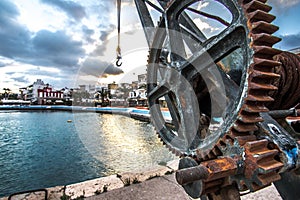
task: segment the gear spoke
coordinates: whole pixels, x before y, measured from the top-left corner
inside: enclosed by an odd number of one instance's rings
[[[159,99],[159,98],[164,96],[168,94],[170,91],[170,87],[166,84],[162,84],[157,86],[148,94],[148,98],[155,101]]]
[[[169,50],[171,53],[171,66],[175,68],[175,69],[178,68],[178,64],[183,61],[183,60],[186,56],[184,45],[185,47],[184,42],[179,22],[177,20],[173,20],[167,23],[166,29],[167,35],[169,39]]]
[[[172,119],[172,124],[175,126],[175,130],[178,131],[179,129],[180,124],[180,120],[178,110],[176,104],[175,106],[175,101],[173,96],[169,93],[169,94],[165,96],[165,100],[166,100],[169,111]],[[179,137],[184,137],[181,135],[179,135]]]
[[[199,126],[199,115],[200,111],[195,111],[197,100],[196,98],[186,98],[186,96],[190,95],[194,92],[190,89],[186,87],[186,83],[183,82],[183,83],[177,86],[175,94],[177,96],[176,100],[180,110],[179,114],[180,118],[180,126],[178,132],[178,136],[183,136],[185,141],[185,146],[187,150],[196,148],[192,146],[193,141],[198,138],[197,137],[197,133]]]
[[[217,21],[226,26],[229,26],[230,24],[230,23],[220,17],[213,15],[212,15],[208,13],[197,10],[193,8],[187,8],[187,10],[191,11],[198,14],[208,18],[217,20]]]
[[[183,12],[180,16],[179,20],[180,22],[181,28],[185,30],[185,31],[189,33],[188,35],[191,35],[195,41],[199,41],[201,43],[207,39],[203,32],[197,27],[193,21],[188,15],[186,12]]]
[[[202,47],[199,51],[194,53],[179,69],[180,71],[184,71],[184,70],[192,65],[195,67],[198,72],[200,72],[204,70],[219,61],[231,52],[236,49],[244,45],[245,38],[245,34],[243,31],[244,29],[239,26],[231,26],[228,30],[224,31],[219,35],[205,42]],[[207,58],[209,57],[210,59]]]

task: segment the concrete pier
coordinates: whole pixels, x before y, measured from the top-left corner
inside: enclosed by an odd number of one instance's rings
[[[178,160],[174,160],[167,163],[166,166],[157,166],[153,168],[145,169],[140,172],[128,172],[95,179],[69,185],[46,188],[48,192],[48,200],[69,200],[73,199],[104,200],[130,200],[134,199],[145,200],[162,200],[160,199],[169,200],[190,200],[191,198],[186,194],[181,186],[177,184],[174,173],[178,168]],[[243,200],[265,200],[269,199],[276,200],[283,200],[273,185],[259,191],[245,195],[240,198]],[[19,198],[13,198],[19,200],[42,200],[44,196],[40,193],[31,193],[24,195],[20,195]],[[8,200],[8,196],[3,198],[0,198],[0,200]]]

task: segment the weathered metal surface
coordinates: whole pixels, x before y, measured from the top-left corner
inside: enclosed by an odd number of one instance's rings
[[[284,164],[284,171],[295,168],[297,164],[298,154],[298,148],[299,148],[296,140],[283,128],[273,119],[266,113],[263,113],[262,115],[265,121],[261,123],[262,128],[264,129],[263,131],[265,136],[258,136],[268,138],[268,140],[273,142],[281,152],[281,160]]]
[[[238,109],[238,104],[233,105],[240,111],[235,121],[232,125],[233,129],[246,135],[249,132],[259,130],[255,124],[264,120],[259,116],[259,112],[264,112],[268,110],[263,104],[274,100],[268,95],[269,92],[278,89],[273,85],[271,80],[279,76],[272,71],[279,63],[272,60],[272,57],[281,51],[272,48],[271,46],[281,39],[271,36],[271,34],[278,29],[269,23],[275,18],[268,14],[270,7],[261,2],[255,1],[245,1],[239,5],[242,9],[238,11],[233,8],[235,3],[230,1],[222,2],[231,12],[237,21],[232,22],[233,25],[228,27],[228,30],[206,43],[199,52],[196,51],[188,62],[182,62],[182,58],[175,57],[171,57],[171,66],[183,65],[178,68],[180,73],[191,80],[198,73],[189,65],[204,65],[205,61],[203,56],[202,51],[206,50],[214,62],[218,62],[222,57],[236,47],[240,47],[245,49],[244,57],[250,65],[244,69],[244,76],[249,72],[249,79],[244,83],[245,85],[235,86],[233,82],[228,81],[228,74],[221,78],[229,83],[225,86],[228,96],[237,96],[236,92],[240,90],[248,90],[247,96],[239,98],[245,98],[243,107]],[[189,5],[198,1],[173,1],[165,7],[167,20],[163,20],[159,27],[168,29],[171,28],[176,30],[174,34],[169,34],[170,51],[180,49],[181,43],[184,39],[177,36],[180,31],[180,15],[185,12]],[[160,121],[160,136],[166,145],[174,152],[178,155],[195,155],[201,160],[216,158],[214,145],[208,145],[207,148],[200,145],[198,148],[187,151],[183,150],[171,144],[167,138],[173,139],[178,136],[172,136],[169,129],[164,129],[164,123],[162,118],[154,114],[154,120]],[[155,85],[156,70],[152,63],[156,63],[160,52],[156,49],[162,48],[163,41],[169,32],[158,31],[153,45],[154,49],[150,53],[148,72],[148,79],[153,77],[148,86],[149,94],[152,94],[155,90],[159,91],[159,86]],[[155,107],[158,98],[168,94],[168,90],[164,92],[156,92],[157,96],[149,95],[150,106]],[[197,95],[198,100],[202,99],[205,101],[200,103],[207,106],[211,105],[205,99],[208,93],[204,93],[205,87]],[[185,120],[180,118],[180,114],[184,110],[176,108],[176,113],[172,112],[171,115],[176,119],[177,123]],[[246,35],[245,38],[240,31],[235,32],[235,24],[244,28]],[[221,137],[226,134],[226,128],[219,133]],[[212,140],[208,140],[202,143],[215,143],[218,141]],[[172,104],[168,102],[169,107],[172,108],[179,106]],[[194,89],[202,86],[199,81]],[[250,50],[246,50],[251,47],[254,54],[249,54]],[[182,145],[183,141],[179,141],[174,144]],[[182,55],[179,57],[184,57],[184,52],[178,52]],[[248,40],[248,35],[251,37],[252,41]],[[153,113],[158,112],[154,108]],[[201,44],[205,38],[202,37]],[[186,101],[189,94],[185,96]],[[193,34],[197,31],[192,30]],[[179,87],[178,84],[173,87]],[[175,97],[180,94],[175,94]],[[167,96],[170,101],[169,95]]]
[[[266,4],[266,0],[220,0],[214,1],[224,6],[232,16],[232,21],[228,22],[217,15],[208,13],[189,6],[201,0],[157,0],[163,10],[147,0],[140,1],[135,0],[144,27],[154,27],[149,11],[145,12],[147,3],[162,14],[161,19],[158,25],[156,33],[146,33],[150,51],[148,63],[148,98],[153,122],[163,143],[174,153],[179,156],[191,156],[182,159],[176,177],[178,181],[192,197],[197,198],[204,194],[208,199],[239,199],[238,190],[246,190],[255,191],[264,187],[281,178],[279,173],[299,167],[299,145],[296,141],[295,132],[284,119],[288,117],[297,117],[300,113],[298,109],[288,110],[300,102],[300,58],[280,51],[271,47],[282,39],[271,35],[278,30],[277,26],[271,24],[275,17],[269,13],[272,8]],[[218,99],[231,100],[230,106],[226,108],[224,122],[219,124],[218,131],[212,132],[208,129],[212,124],[212,104],[217,105],[213,97],[219,86],[212,77],[219,73],[219,79],[224,85],[225,94]],[[208,38],[194,23],[188,12],[200,15],[219,22],[226,28],[214,37]],[[239,48],[243,58],[242,67],[237,70],[228,71],[220,61]],[[165,97],[172,119],[172,125],[165,121],[160,111],[159,101],[160,97]],[[192,56],[188,57],[184,45],[192,51]],[[216,71],[212,71],[212,65],[218,66]],[[179,77],[184,77],[185,82]]]
[[[300,100],[300,57],[294,54],[287,52],[283,52],[274,57],[274,60],[279,62],[282,64],[275,68],[275,72],[281,75],[280,79],[275,80],[273,84],[279,89],[272,93],[272,97],[277,100],[267,106],[271,109],[289,109],[299,104]]]
[[[197,166],[189,168],[186,168],[176,172],[176,178],[177,182],[181,185],[183,185],[200,180],[205,180],[208,178],[209,174],[209,172],[206,166],[201,165],[197,165]]]
[[[182,185],[187,193],[194,198],[198,198],[203,195],[219,189],[221,185],[226,186],[229,184],[224,184],[224,178],[228,177],[237,173],[237,166],[236,162],[232,159],[228,157],[221,158],[203,162],[199,165],[191,158],[186,157],[181,159],[179,165],[179,169],[176,173],[176,179],[180,185]]]
[[[199,180],[211,181],[226,177],[232,175],[236,174],[237,167],[236,162],[232,159],[228,157],[223,157],[225,158],[220,158],[202,162],[201,164],[196,166],[187,168],[187,166],[182,166],[184,167],[180,170],[176,172],[176,179],[178,183],[182,185],[190,183]]]
[[[183,176],[177,173],[176,174],[176,179],[180,182],[187,194],[188,194],[193,198],[198,198],[202,195],[203,191],[203,183],[200,176],[200,178],[195,178],[194,179],[195,174],[194,172],[190,172],[190,174],[186,174]],[[179,163],[178,169],[181,170],[192,168],[198,166],[198,164],[194,159],[187,157],[186,158],[182,158]],[[203,172],[205,175],[205,171],[202,171],[196,170],[196,177],[197,177],[197,173],[199,175],[203,175]],[[193,179],[193,181],[190,180]]]
[[[299,190],[300,180],[300,176],[292,172],[281,173],[281,180],[274,182],[274,184],[276,187],[278,191],[284,200],[292,200],[299,199]]]
[[[149,11],[146,5],[146,4],[145,0],[135,0],[135,4],[141,21],[143,27],[147,42],[149,46],[150,47],[153,41],[154,33],[154,23],[152,19]]]
[[[273,118],[276,119],[280,119],[290,117],[295,117],[300,116],[300,109],[298,109],[292,108],[294,109],[284,110],[272,110],[267,113]]]

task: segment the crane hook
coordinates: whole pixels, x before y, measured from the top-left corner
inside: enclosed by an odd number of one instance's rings
[[[121,57],[117,57],[116,66],[120,67],[122,64],[122,62],[120,62],[122,58]]]

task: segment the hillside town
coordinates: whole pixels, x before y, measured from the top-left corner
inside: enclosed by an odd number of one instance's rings
[[[115,83],[115,82],[105,85],[80,85],[75,88],[71,88],[65,87],[57,90],[53,85],[46,83],[41,79],[37,79],[33,84],[20,88],[18,93],[14,93],[8,88],[3,88],[4,93],[0,93],[0,104],[9,105],[9,104],[30,105],[63,105],[94,106],[100,107],[109,106],[118,106],[131,107],[140,106],[147,107],[146,78],[146,74],[141,74],[137,76],[138,80],[131,83]]]

